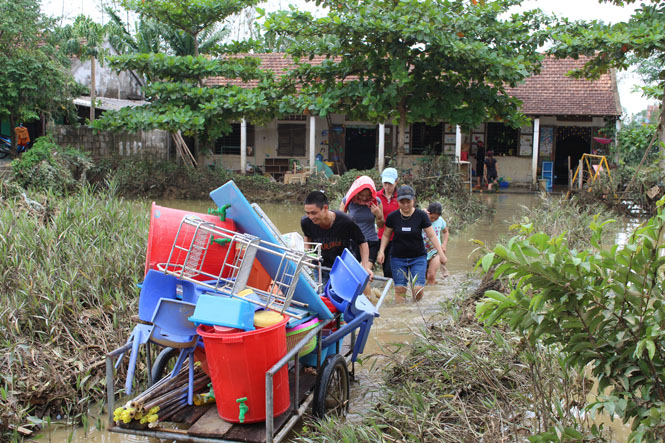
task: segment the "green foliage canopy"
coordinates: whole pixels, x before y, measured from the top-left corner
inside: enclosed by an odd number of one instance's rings
[[[324,0],[316,3],[329,9],[328,15],[321,18],[293,9],[273,14],[267,21],[267,31],[292,37],[294,43],[287,51],[302,62],[292,79],[303,84],[300,106],[322,116],[332,112],[342,112],[361,119],[377,122],[394,120],[405,126],[407,122],[423,121],[432,123],[444,121],[470,128],[489,119],[496,118],[517,125],[525,120],[519,109],[520,102],[506,93],[508,87],[513,87],[539,70],[542,57],[536,50],[546,41],[548,18],[538,10],[509,15],[508,8],[519,4],[519,0],[499,0],[478,3],[459,0],[380,0],[360,3],[348,0]],[[308,64],[316,55],[325,58],[321,64]]]
[[[654,59],[659,60],[660,71],[657,75],[660,83],[661,95],[665,80],[665,4],[660,0],[650,0],[643,3],[635,11],[628,21],[609,24],[596,20],[589,22],[563,20],[553,34],[553,45],[549,52],[559,57],[578,57],[583,54],[592,58],[581,70],[572,73],[575,75],[593,79],[612,68],[627,69],[633,61],[644,61],[653,65]],[[622,6],[626,3],[635,2],[616,0],[608,2]]]
[[[616,147],[612,144],[611,149],[615,150],[621,162],[633,166],[638,166],[656,131],[656,126],[652,125],[642,124],[638,122],[632,122],[622,128],[617,135],[617,143]],[[652,163],[658,159],[658,149],[652,148],[647,159],[647,164]]]
[[[197,54],[199,50],[197,36],[234,13],[254,4],[256,0],[236,0],[232,1],[206,0],[173,1],[167,0],[134,1],[128,0],[122,3],[149,19],[157,22],[160,27],[170,27],[190,34],[197,44],[193,55],[176,56],[153,53],[130,53],[110,58],[110,66],[117,70],[131,70],[150,80],[144,89],[148,105],[125,109],[115,112],[107,112],[92,126],[98,129],[133,131],[155,129],[162,129],[173,132],[179,131],[188,136],[201,136],[205,139],[212,140],[231,130],[231,122],[244,118],[255,124],[272,120],[274,105],[280,96],[271,75],[261,70],[257,59],[232,55],[213,57]],[[237,79],[255,84],[252,88],[243,88],[232,83]],[[212,77],[221,77],[226,80],[212,83],[208,80]],[[220,49],[229,51],[236,46],[230,45]]]
[[[52,21],[40,13],[40,3],[35,0],[0,0],[0,64],[2,71],[0,78],[0,119],[8,119],[12,128],[21,122],[39,119],[42,114],[52,118],[72,111],[72,97],[78,89],[69,72],[69,62],[58,50],[53,32],[54,25]],[[15,136],[12,131],[13,149],[15,153]]]
[[[200,33],[208,31],[226,18],[241,11],[245,8],[256,4],[259,0],[230,0],[226,1],[214,0],[188,0],[184,1],[178,0],[124,0],[120,3],[125,7],[166,26],[166,28],[180,30],[191,36],[194,44],[194,51],[192,55],[199,56],[199,43],[197,38]]]

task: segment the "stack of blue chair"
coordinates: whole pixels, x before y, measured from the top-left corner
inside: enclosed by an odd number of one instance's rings
[[[181,349],[179,357],[171,376],[176,375],[185,359],[189,356],[190,372],[189,376],[190,380],[188,396],[188,403],[192,403],[193,373],[193,353],[197,345],[199,337],[196,332],[196,326],[187,319],[193,314],[196,302],[201,291],[193,283],[179,280],[173,276],[154,270],[149,270],[141,287],[139,302],[139,323],[134,326],[127,343],[132,343],[125,387],[126,394],[131,394],[134,375],[140,345],[145,344],[149,367],[151,363],[149,358],[150,352],[149,346],[151,342],[162,345]],[[119,356],[116,364],[116,369],[123,358],[124,353]],[[177,291],[179,285],[182,291]]]
[[[355,258],[347,248],[336,258],[331,269],[329,280],[324,289],[324,293],[338,310],[344,314],[344,320],[348,323],[357,317],[364,316],[365,318],[361,323],[355,345],[353,350],[352,361],[356,361],[357,355],[363,352],[374,318],[379,315],[373,304],[362,294],[369,281],[369,274]]]

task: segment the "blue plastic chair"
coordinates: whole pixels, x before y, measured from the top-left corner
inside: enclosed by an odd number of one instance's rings
[[[177,285],[180,285],[182,289],[182,295],[181,299],[186,302],[196,304],[200,295],[207,289],[202,286],[198,285],[188,281],[179,281]]]
[[[138,316],[141,323],[137,324],[132,331],[128,339],[127,343],[132,343],[130,358],[125,386],[126,393],[130,395],[132,391],[132,384],[140,345],[144,344],[148,345],[147,351],[148,359],[148,364],[150,367],[149,350],[149,338],[152,332],[152,320],[161,299],[177,299],[177,285],[185,283],[195,286],[188,282],[181,282],[175,277],[156,270],[152,269],[147,272],[144,282],[141,285],[139,300]],[[115,366],[117,368],[124,356],[124,352],[118,356]],[[192,291],[186,291],[183,285],[183,294],[185,291],[189,295]]]
[[[336,258],[331,269],[329,280],[324,289],[326,295],[340,312],[346,312],[348,308],[354,304],[356,299],[363,291],[369,279],[369,274],[346,248],[342,254]]]
[[[187,283],[189,282],[179,282],[177,278],[171,275],[165,274],[157,270],[151,269],[147,273],[140,292],[138,315],[140,320],[146,322],[151,321],[158,303],[161,298],[165,298],[176,299],[177,295],[176,289],[178,284]]]
[[[196,331],[196,325],[187,319],[193,315],[196,305],[188,302],[163,298],[159,301],[152,320],[152,328],[149,340],[166,347],[181,349],[174,368],[170,376],[171,378],[177,375],[185,359],[189,358],[188,404],[191,405],[193,401],[194,353],[199,337]]]

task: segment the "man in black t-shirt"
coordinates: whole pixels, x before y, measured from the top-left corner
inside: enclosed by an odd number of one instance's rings
[[[331,268],[336,257],[341,255],[344,249],[349,247],[352,239],[359,246],[362,266],[368,271],[371,280],[373,276],[369,259],[369,250],[367,242],[359,227],[348,215],[336,210],[329,210],[328,198],[321,191],[314,191],[307,196],[304,206],[306,216],[301,219],[301,228],[303,232],[305,242],[314,242],[322,244],[322,250],[323,266]]]

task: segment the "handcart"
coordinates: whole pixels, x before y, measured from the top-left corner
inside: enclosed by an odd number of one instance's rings
[[[354,363],[363,350],[373,321],[392,285],[392,280],[379,277],[373,278],[384,286],[376,306],[361,294],[367,280],[362,281],[362,269],[348,251],[338,257],[332,269],[321,268],[319,255],[291,249],[280,241],[277,230],[259,208],[250,206],[233,183],[229,182],[211,195],[220,208],[229,210],[229,220],[224,220],[226,213],[221,216],[222,224],[202,215],[186,214],[181,218],[177,230],[155,228],[155,238],[173,238],[170,250],[151,254],[150,241],[145,274],[170,281],[177,280],[181,300],[173,303],[180,311],[194,308],[193,300],[207,300],[211,296],[232,300],[241,299],[266,310],[279,313],[293,322],[306,322],[313,312],[321,319],[295,335],[297,342],[259,377],[264,384],[265,405],[259,420],[252,423],[239,423],[235,420],[223,419],[219,403],[223,401],[215,388],[217,403],[194,405],[191,400],[192,386],[202,387],[191,375],[195,353],[201,342],[188,343],[178,348],[166,347],[152,364],[150,360],[150,343],[164,344],[158,339],[154,339],[154,330],[159,324],[156,314],[154,326],[137,325],[128,343],[106,355],[106,375],[109,428],[111,432],[190,442],[235,441],[282,442],[310,407],[314,416],[343,415],[348,411],[350,379],[355,375]],[[186,394],[168,420],[143,425],[137,421],[119,422],[116,416],[116,389],[115,368],[125,353],[131,353],[125,392],[130,391],[139,342],[146,345],[148,385],[158,386],[164,382],[165,368],[176,361],[171,377],[187,377],[187,367],[179,369],[183,361],[189,356],[189,402]],[[183,214],[153,206],[153,219],[163,222],[166,213],[180,218]],[[324,287],[314,283],[322,270],[330,272],[330,282]],[[276,395],[277,387],[284,376],[288,381],[288,395]],[[270,278],[269,286],[254,283],[256,274],[266,273]],[[204,318],[207,311],[188,317],[192,319]],[[240,402],[241,419],[248,408]],[[220,195],[232,203],[219,204]],[[202,335],[207,329],[200,325],[197,331]],[[161,299],[157,305],[171,306]],[[353,299],[344,296],[353,291]],[[153,224],[149,238],[153,238]],[[142,305],[139,300],[139,318]],[[247,299],[248,290],[253,298]]]

